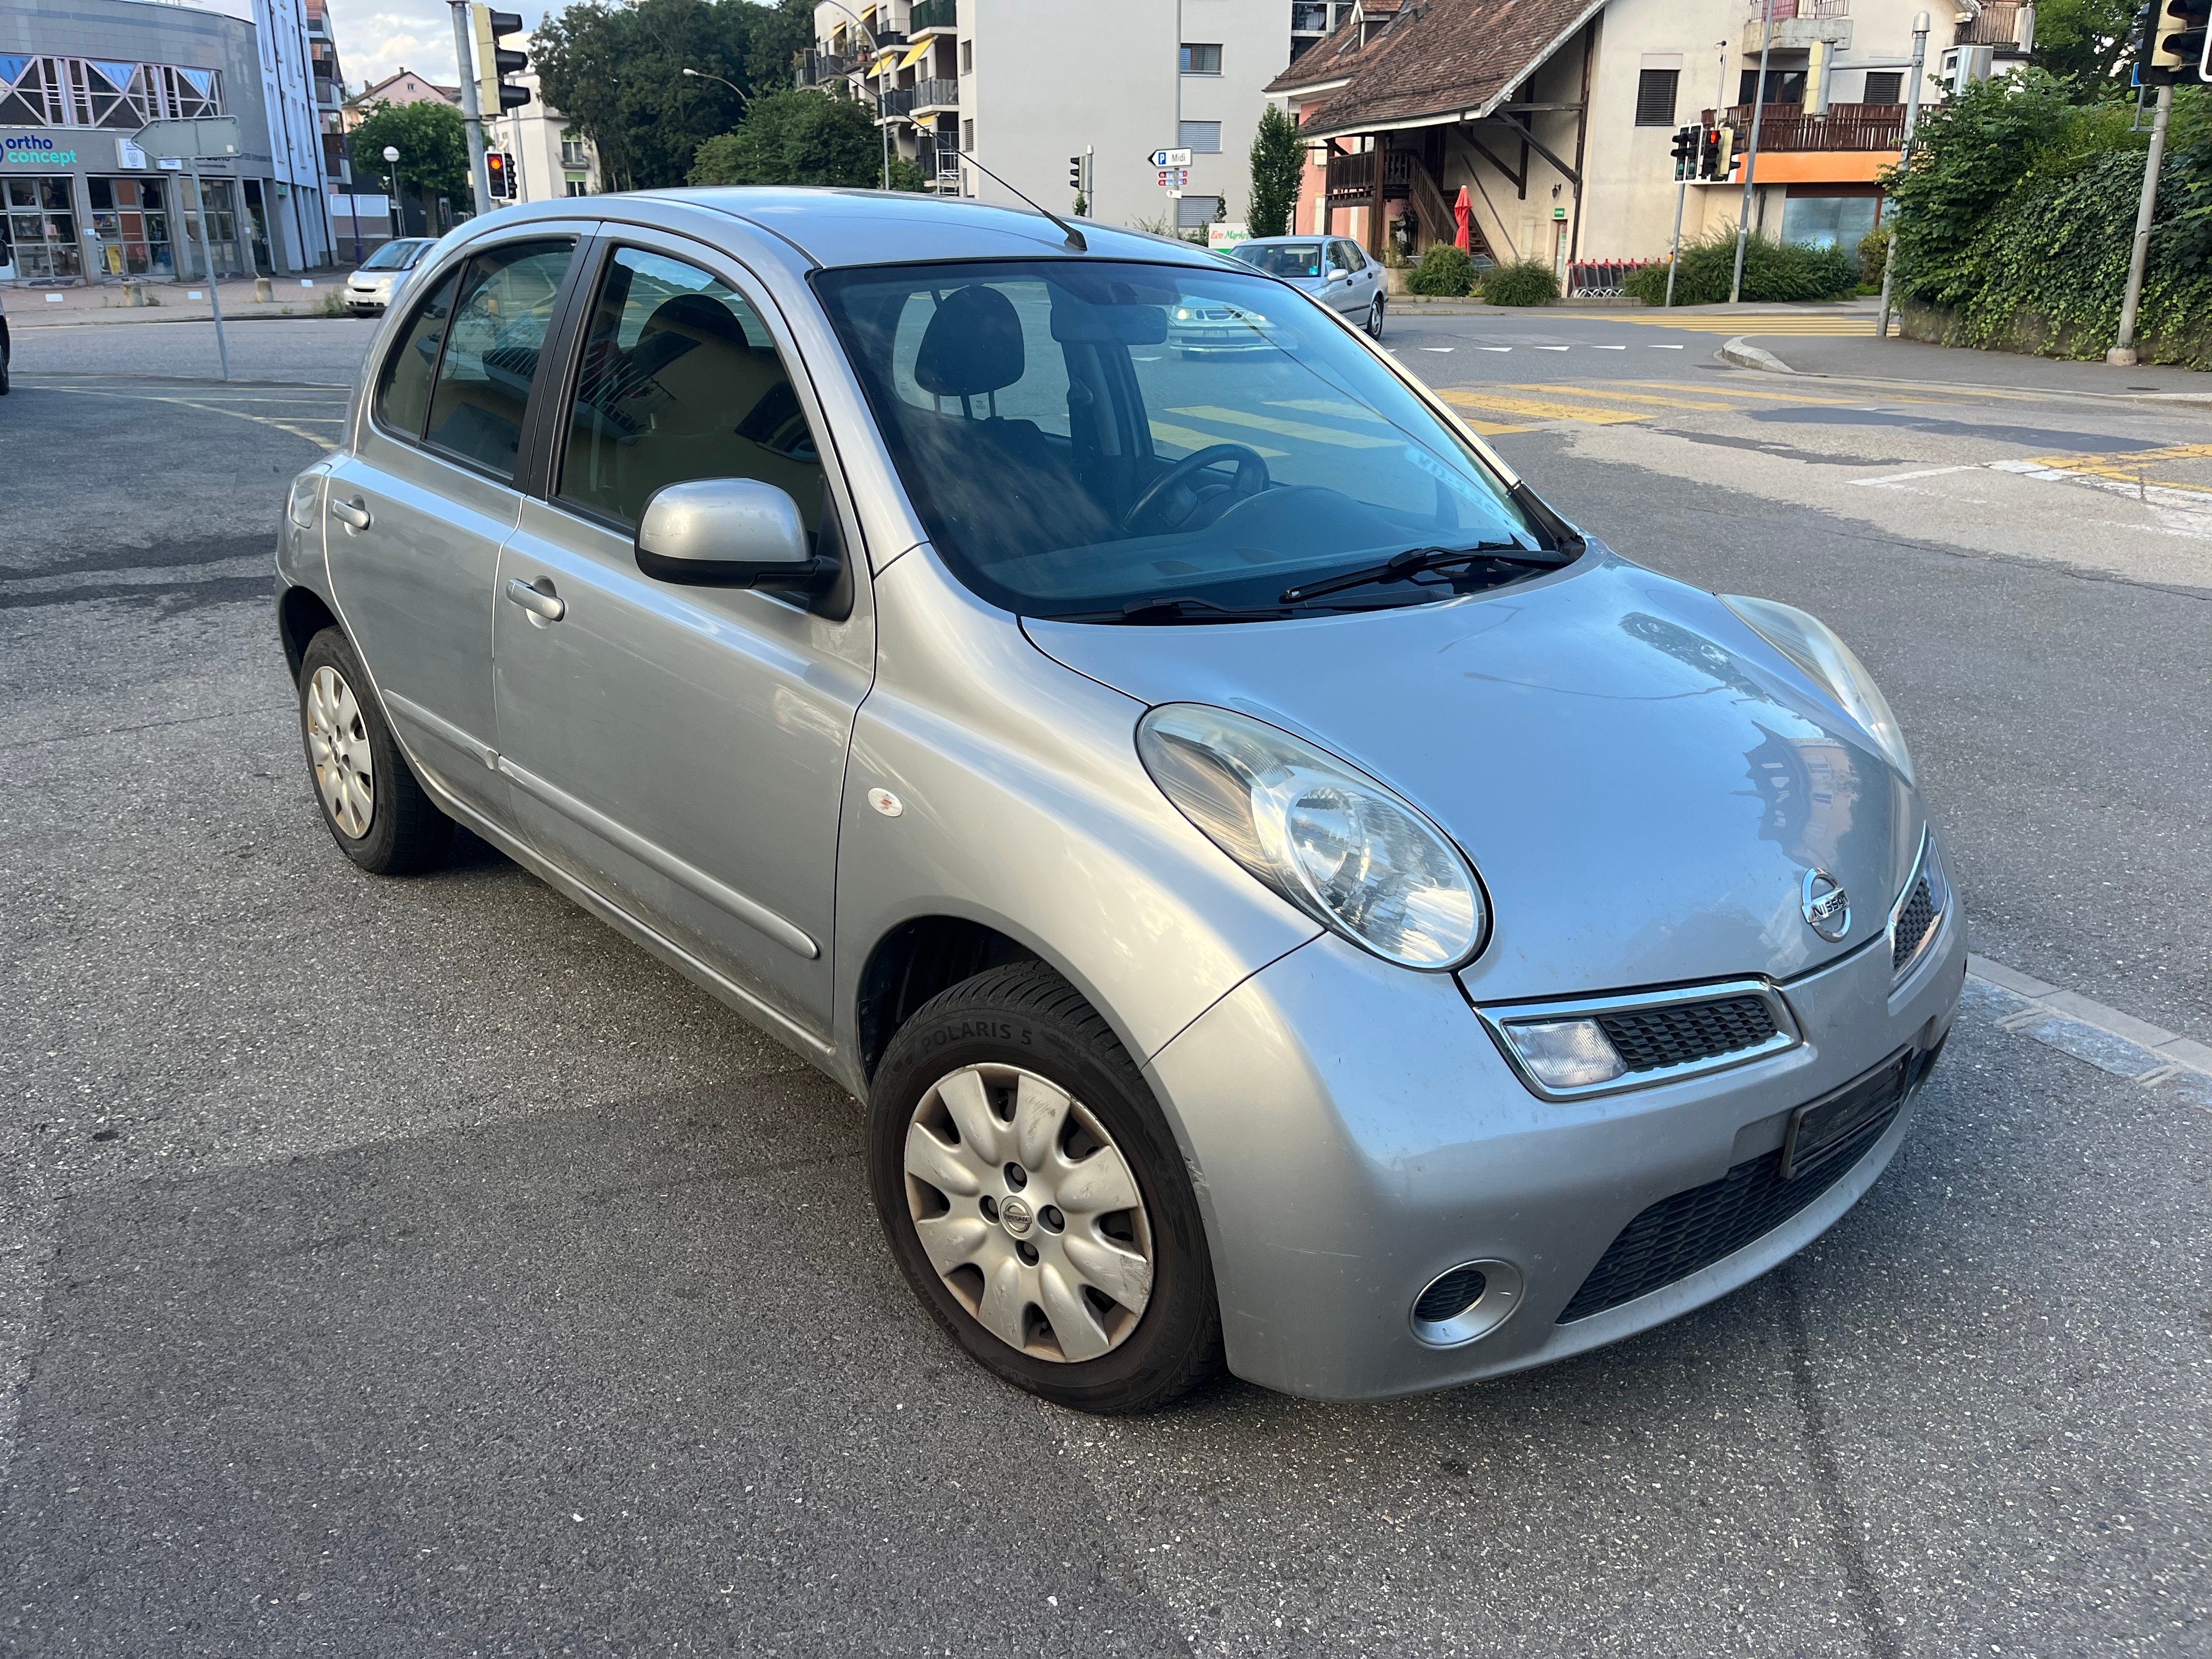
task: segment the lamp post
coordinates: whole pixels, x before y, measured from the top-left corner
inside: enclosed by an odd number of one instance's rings
[[[709,79],[722,84],[738,95],[743,106],[749,108],[750,100],[747,94],[734,83],[721,76],[686,66],[679,71],[684,77]]]
[[[401,154],[396,147],[388,145],[382,149],[382,157],[386,164],[387,185],[391,200],[394,240],[404,237],[404,222],[396,179],[396,164]]]
[[[884,99],[879,91],[876,98],[878,111],[877,123],[882,134],[882,173],[881,187],[888,192],[890,186],[889,161],[890,157],[889,131],[884,112]],[[867,40],[872,58],[880,51],[876,36],[865,21],[838,0],[827,0],[834,8],[849,17]]]

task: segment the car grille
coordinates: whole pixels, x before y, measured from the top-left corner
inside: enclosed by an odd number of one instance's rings
[[[1932,1055],[1899,1068],[1896,1100],[1788,1181],[1782,1179],[1783,1149],[1731,1167],[1722,1178],[1653,1203],[1623,1228],[1559,1317],[1559,1324],[1583,1319],[1652,1292],[1718,1261],[1781,1225],[1829,1189],[1856,1164],[1893,1121],[1911,1085],[1933,1063]]]
[[[1696,1062],[1758,1046],[1774,1036],[1778,1029],[1772,1009],[1765,997],[1741,995],[1703,1002],[1680,1003],[1597,1015],[1597,1021],[1632,1073]]]
[[[1939,915],[1929,878],[1923,874],[1918,878],[1909,900],[1897,918],[1893,945],[1893,970],[1903,967],[1915,955]]]

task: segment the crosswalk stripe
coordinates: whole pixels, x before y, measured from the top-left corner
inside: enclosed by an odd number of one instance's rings
[[[1861,398],[1820,397],[1782,392],[1764,387],[1738,391],[1720,386],[1690,386],[1640,380],[1628,384],[1673,390],[1695,391],[1705,395],[1737,398],[1757,402],[1795,403],[1837,407],[1865,407],[1869,399]],[[1881,402],[1932,404],[1942,399],[1898,393],[1883,397]]]
[[[1438,389],[1438,395],[1458,407],[1489,410],[1540,419],[1577,421],[1597,424],[1623,423],[1650,418],[1648,413],[1608,409],[1591,404],[1513,398],[1479,392],[1468,388]]]
[[[1153,419],[1149,423],[1151,432],[1155,440],[1166,442],[1193,452],[1209,447],[1227,441],[1224,436]],[[1265,459],[1282,459],[1288,453],[1269,447],[1255,445],[1249,447]]]
[[[1397,440],[1208,405],[1170,409],[1170,413],[1221,424],[1251,428],[1302,441],[1346,447],[1363,448],[1389,447]]]
[[[1607,383],[1600,394],[1609,400],[1657,404],[1664,407],[1687,410],[1731,411],[1736,407],[1735,404],[1680,398],[1664,398],[1622,391]],[[1519,385],[1515,390],[1542,392],[1562,393],[1573,397],[1583,395],[1586,386],[1533,383]]]

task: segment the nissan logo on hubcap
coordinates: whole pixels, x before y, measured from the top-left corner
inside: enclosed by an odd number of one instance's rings
[[[1025,1200],[1010,1196],[1000,1204],[1000,1218],[1006,1231],[1013,1237],[1019,1237],[1028,1235],[1034,1224],[1034,1213]]]
[[[1831,874],[1817,867],[1807,870],[1802,880],[1802,908],[1805,921],[1820,937],[1830,942],[1840,941],[1850,930],[1850,913],[1847,891]]]

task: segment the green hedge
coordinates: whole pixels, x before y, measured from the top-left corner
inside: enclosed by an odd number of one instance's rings
[[[1490,304],[1504,307],[1523,307],[1549,305],[1559,297],[1556,276],[1552,265],[1538,259],[1522,259],[1495,266],[1481,276],[1480,296]]]
[[[1468,295],[1475,283],[1476,273],[1470,254],[1452,243],[1431,244],[1409,271],[1406,279],[1406,290],[1415,295],[1439,297],[1460,297]]]
[[[1747,240],[1741,298],[1746,301],[1767,302],[1836,300],[1853,294],[1858,283],[1857,269],[1850,256],[1839,248],[1776,240],[1756,234]],[[1732,285],[1736,240],[1734,229],[1722,229],[1682,246],[1674,283],[1674,303],[1678,306],[1722,303],[1729,300]],[[1625,293],[1654,306],[1665,304],[1668,267],[1662,262],[1632,270],[1625,286]]]

